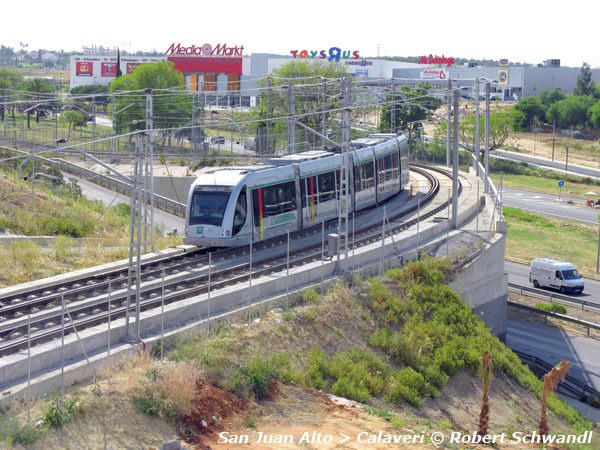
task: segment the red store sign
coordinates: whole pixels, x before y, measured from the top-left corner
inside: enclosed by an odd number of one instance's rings
[[[177,70],[184,73],[209,73],[242,74],[242,58],[216,58],[194,57],[168,57],[167,60],[173,62]]]
[[[419,61],[419,64],[436,65],[446,65],[449,67],[455,63],[455,59],[452,57],[445,57],[444,55],[440,56],[434,56],[430,54],[429,57],[425,56],[422,56]]]

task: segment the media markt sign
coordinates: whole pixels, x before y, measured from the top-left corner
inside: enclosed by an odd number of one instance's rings
[[[434,80],[432,79],[439,80],[444,80],[448,79],[450,75],[448,70],[440,69],[425,69],[421,72],[420,77],[421,79]]]
[[[176,44],[172,43],[165,53],[167,55],[186,55],[201,56],[199,55],[208,56],[243,56],[244,46],[227,47],[227,44],[219,44],[215,47],[207,43],[201,46],[192,45],[188,47],[182,46],[181,43]]]

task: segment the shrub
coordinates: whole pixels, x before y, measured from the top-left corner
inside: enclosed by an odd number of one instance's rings
[[[320,389],[324,389],[327,385],[326,379],[331,377],[329,369],[329,365],[326,359],[325,353],[320,349],[313,346],[308,351],[306,359],[306,369],[304,382],[310,387]]]
[[[393,373],[388,379],[385,398],[389,403],[397,403],[401,401],[405,401],[416,407],[421,407],[423,403],[421,397],[427,392],[427,388],[425,380],[423,376],[410,367],[406,367],[399,371]]]
[[[301,295],[303,303],[309,304],[311,303],[315,303],[319,300],[320,296],[315,290],[313,287],[310,287],[304,290],[303,290]]]
[[[75,402],[66,397],[64,400],[64,415],[62,412],[61,398],[58,394],[48,398],[47,399],[47,409],[44,417],[43,424],[51,428],[59,428],[61,427],[70,420],[77,410]]]
[[[175,408],[167,402],[167,400],[159,394],[146,387],[133,396],[134,405],[138,410],[147,415],[155,417],[161,417],[170,420],[175,420],[178,416]]]
[[[356,385],[349,377],[341,377],[334,383],[330,391],[335,395],[357,401],[363,403],[367,403],[371,400],[371,396],[369,391],[367,388]]]
[[[245,396],[252,394],[256,400],[260,400],[269,396],[269,386],[271,382],[276,380],[287,381],[292,380],[291,363],[290,357],[282,353],[278,353],[268,358],[255,357],[248,363],[239,368],[234,377],[232,387],[235,393],[241,396]]]
[[[554,313],[566,315],[567,314],[567,310],[566,309],[563,305],[556,302],[551,302],[553,303],[549,305],[542,303],[540,303],[536,304],[536,308],[537,308],[549,311]]]
[[[18,420],[15,418],[4,413],[0,418],[0,441],[8,444],[8,445],[16,443],[24,445],[31,444],[41,436],[42,430],[33,423],[20,424]]]
[[[371,395],[377,395],[381,393],[385,386],[385,379],[388,371],[387,366],[384,361],[371,350],[362,351],[358,348],[354,348],[347,352],[337,354],[333,359],[329,365],[329,370],[331,377],[337,380],[332,387],[332,392],[358,401],[365,402],[369,400]]]

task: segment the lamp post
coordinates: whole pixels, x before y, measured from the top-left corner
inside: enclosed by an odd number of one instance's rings
[[[600,270],[600,214],[598,214],[599,231],[598,238],[598,243],[597,258],[596,273],[598,274]]]
[[[555,147],[555,139],[556,141],[555,134],[555,126],[556,124],[554,119],[552,126],[553,128],[552,147],[552,161],[554,161]],[[550,124],[544,123],[545,126],[551,126]]]

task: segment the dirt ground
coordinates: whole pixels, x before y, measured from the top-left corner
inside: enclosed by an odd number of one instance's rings
[[[438,399],[428,401],[422,409],[407,407],[390,413],[398,415],[401,424],[394,426],[388,421],[368,412],[366,406],[350,402],[346,404],[337,404],[328,396],[316,391],[293,385],[278,384],[277,392],[274,397],[239,413],[220,434],[215,432],[202,436],[197,444],[190,446],[194,449],[221,449],[250,448],[260,450],[290,449],[364,449],[369,448],[384,449],[401,448],[419,450],[437,448],[429,442],[433,432],[443,433],[446,443],[454,431],[464,435],[472,435],[477,428],[481,391],[480,384],[477,379],[463,372],[452,378]],[[507,433],[508,437],[515,431],[530,433],[537,429],[536,417],[539,413],[539,402],[503,375],[499,374],[494,380],[490,395],[491,409],[490,434]],[[416,442],[406,443],[364,442],[372,435],[377,436],[380,432],[384,435],[416,437]],[[498,444],[497,449],[528,449],[537,447],[510,443],[507,436],[505,444]],[[291,442],[271,443],[265,441],[286,434]],[[443,447],[457,450],[466,446],[448,443]],[[249,414],[253,414],[254,428],[247,427]],[[247,435],[249,444],[235,443]],[[490,448],[486,445],[471,445],[471,449]],[[557,421],[551,420],[551,428],[556,429],[560,427]],[[311,442],[299,442],[308,435]],[[344,439],[343,435],[350,437],[343,444],[339,442]],[[326,442],[327,436],[331,436],[332,442]],[[313,438],[321,436],[320,443]]]

